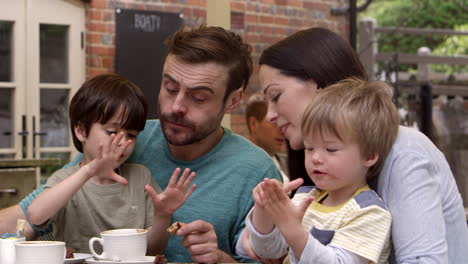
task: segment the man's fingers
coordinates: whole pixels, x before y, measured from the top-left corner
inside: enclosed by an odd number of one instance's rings
[[[284,185],[283,188],[286,193],[288,193],[293,190],[296,189],[302,185],[304,181],[302,178],[298,178]]]
[[[213,226],[210,224],[204,221],[200,220],[195,220],[194,222],[188,223],[184,225],[177,231],[177,235],[181,236],[185,236],[189,234],[194,232],[201,233],[209,232],[209,231],[213,230]]]
[[[218,257],[216,253],[217,252],[206,252],[208,253],[200,254],[191,254],[192,260],[196,263],[218,263]]]

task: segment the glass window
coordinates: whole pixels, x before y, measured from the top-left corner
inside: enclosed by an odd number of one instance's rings
[[[65,165],[70,162],[70,153],[66,152],[52,152],[48,153],[41,153],[41,158],[57,158],[61,161],[60,165],[53,166],[55,165],[43,166],[41,168],[41,184],[45,184],[48,178],[56,171],[60,169]]]
[[[40,127],[41,131],[40,147],[65,147],[69,146],[69,128],[68,107],[69,89],[43,89],[40,90]]]
[[[0,91],[0,148],[13,148],[13,142],[14,138],[13,133],[13,90],[12,88],[1,88]]]
[[[61,25],[41,24],[40,27],[40,83],[68,83],[69,76],[68,71],[68,26]]]
[[[5,21],[0,21],[0,82],[12,82],[12,35],[13,23]]]

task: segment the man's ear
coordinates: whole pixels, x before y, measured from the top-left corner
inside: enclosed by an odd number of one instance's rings
[[[250,116],[248,120],[248,125],[250,129],[250,134],[254,134],[256,132],[257,124],[258,126],[258,121],[254,116]]]
[[[85,140],[87,136],[85,132],[83,127],[81,125],[77,125],[74,127],[74,131],[76,136],[80,142],[84,142],[84,140]]]
[[[240,88],[232,92],[231,93],[228,97],[227,101],[226,102],[225,113],[229,113],[233,111],[240,104],[243,94],[243,88]]]
[[[364,166],[365,166],[369,168],[375,164],[378,160],[379,159],[379,155],[378,154],[374,154],[364,160]]]

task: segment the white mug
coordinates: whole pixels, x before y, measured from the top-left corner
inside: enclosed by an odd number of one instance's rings
[[[26,241],[22,242],[15,243],[16,253],[16,264],[63,264],[64,262],[66,253],[65,242],[55,241]]]
[[[22,238],[14,238],[0,239],[0,263],[3,264],[15,264],[15,253],[16,249],[15,248],[15,244],[22,241],[25,241],[25,237],[20,237]]]
[[[101,232],[101,238],[94,237],[90,239],[89,244],[90,251],[95,258],[104,260],[121,261],[137,261],[144,260],[145,258],[147,247],[147,230],[143,229],[116,229]],[[94,244],[97,240],[103,247],[103,253],[99,256],[94,249]]]

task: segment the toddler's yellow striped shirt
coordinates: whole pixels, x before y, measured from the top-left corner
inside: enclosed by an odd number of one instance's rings
[[[293,203],[298,204],[308,197],[315,196],[316,198],[306,211],[302,224],[304,228],[310,232],[312,236],[324,245],[331,245],[342,248],[368,259],[373,263],[386,263],[388,257],[390,252],[390,239],[391,217],[383,201],[379,198],[377,194],[366,185],[357,191],[350,200],[338,206],[333,207],[325,206],[319,203],[327,196],[328,191],[321,191],[315,188],[309,187],[301,187],[292,199]]]

